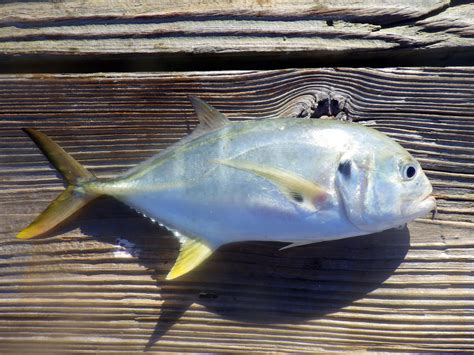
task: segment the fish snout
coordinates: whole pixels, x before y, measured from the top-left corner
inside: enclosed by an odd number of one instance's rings
[[[431,212],[432,212],[432,218],[433,220],[437,212],[436,200],[433,195],[432,197],[431,192],[427,195],[426,195],[420,199],[415,200],[412,204],[409,205],[405,212],[405,216],[411,220],[424,216]]]

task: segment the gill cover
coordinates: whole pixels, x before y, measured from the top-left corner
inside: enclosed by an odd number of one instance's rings
[[[346,152],[340,159],[336,174],[336,186],[341,196],[341,199],[347,216],[351,223],[363,232],[370,232],[375,229],[368,218],[370,205],[373,188],[372,184],[373,180],[375,161],[373,154],[356,155],[351,152]]]

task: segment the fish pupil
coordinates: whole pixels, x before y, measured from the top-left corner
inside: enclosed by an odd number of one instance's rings
[[[351,161],[349,160],[343,160],[345,161],[341,161],[338,167],[338,170],[343,176],[348,177],[350,176],[351,172]]]
[[[412,166],[409,166],[406,171],[407,177],[410,178],[414,177],[415,173],[416,173],[416,169]]]

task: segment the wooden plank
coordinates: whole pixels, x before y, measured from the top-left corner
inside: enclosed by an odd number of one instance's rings
[[[127,353],[145,350],[210,352],[233,351],[321,352],[351,350],[474,351],[473,273],[474,249],[474,68],[323,69],[267,71],[64,75],[0,75],[0,352],[56,351]],[[225,246],[195,272],[173,282],[163,281],[177,254],[177,242],[167,232],[114,201],[103,198],[51,237],[28,242],[15,240],[14,236],[63,189],[61,181],[32,142],[21,131],[22,126],[42,129],[98,176],[113,176],[184,136],[197,123],[186,95],[199,95],[235,120],[280,115],[315,117],[330,114],[345,114],[362,124],[370,124],[398,140],[418,158],[432,181],[440,204],[437,220],[420,219],[404,230],[319,244],[279,252],[277,243],[244,243]]]
[[[205,1],[123,1],[67,0],[59,2],[32,2],[28,1],[8,2],[0,5],[0,54],[7,56],[24,54],[72,55],[156,54],[163,55],[208,54],[256,56],[264,54],[274,59],[281,55],[294,55],[321,58],[329,57],[336,58],[364,55],[373,58],[375,54],[390,59],[394,54],[425,53],[425,58],[435,55],[453,56],[474,54],[474,4],[458,2],[451,4],[449,0],[427,0],[388,2],[383,0],[361,1],[336,0],[321,2],[307,0],[291,1],[253,1],[243,0],[227,2]]]
[[[33,3],[26,1],[5,2],[2,6],[2,17],[7,21],[23,21],[34,22],[40,19],[55,20],[86,19],[99,17],[135,17],[213,15],[229,15],[236,14],[285,16],[300,16],[304,12],[314,15],[321,15],[328,14],[336,16],[351,16],[359,18],[374,16],[384,23],[419,17],[438,10],[450,4],[449,0],[422,0],[389,2],[382,0],[359,1],[335,0],[320,2],[316,2],[308,0],[299,0],[290,2],[286,0],[263,1],[243,0],[220,2],[205,0],[201,1],[185,0],[156,2],[152,0],[147,0],[136,2],[128,1],[112,2],[105,0],[67,0],[60,2]]]

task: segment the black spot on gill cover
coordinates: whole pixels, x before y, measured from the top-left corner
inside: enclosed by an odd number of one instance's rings
[[[351,173],[351,161],[349,160],[343,160],[345,161],[341,161],[338,167],[338,171],[345,177],[349,177]]]

